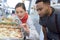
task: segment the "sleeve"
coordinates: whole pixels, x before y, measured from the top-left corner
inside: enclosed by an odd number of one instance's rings
[[[43,31],[41,26],[40,35],[40,40],[44,40],[44,36]]]
[[[57,20],[57,22],[60,30],[60,12],[57,16],[58,17]]]
[[[28,20],[27,20],[29,28],[30,28],[30,32],[29,39],[36,40],[40,39],[39,38],[39,35],[36,29],[35,30],[35,26],[34,26],[32,21],[30,17],[29,18]]]

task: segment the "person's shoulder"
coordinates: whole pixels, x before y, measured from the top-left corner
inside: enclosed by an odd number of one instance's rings
[[[55,14],[56,14],[60,15],[60,9],[55,8]]]
[[[55,16],[56,14],[59,20],[60,18],[60,9],[56,9],[55,7]]]
[[[56,16],[57,14],[60,18],[60,9],[54,8],[53,7],[54,13],[53,11],[52,17]]]

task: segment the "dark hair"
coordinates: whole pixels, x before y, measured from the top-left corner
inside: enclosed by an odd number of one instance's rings
[[[26,12],[25,4],[23,3],[18,3],[15,7],[15,9],[19,7],[22,7]]]
[[[47,3],[51,4],[50,3],[50,0],[36,0],[36,4],[40,2]]]

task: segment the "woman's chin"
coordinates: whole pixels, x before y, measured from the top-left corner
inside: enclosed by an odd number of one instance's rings
[[[18,16],[20,20],[21,19],[24,17]]]

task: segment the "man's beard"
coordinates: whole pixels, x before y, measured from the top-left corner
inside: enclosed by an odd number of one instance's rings
[[[47,17],[49,13],[48,12],[46,13],[42,16],[39,17]]]
[[[43,16],[45,17],[48,16],[49,13],[47,13]]]

